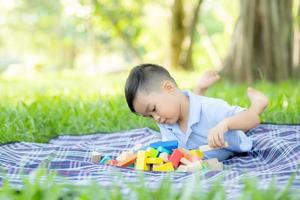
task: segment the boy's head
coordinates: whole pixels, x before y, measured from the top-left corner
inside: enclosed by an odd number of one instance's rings
[[[127,79],[125,87],[125,94],[127,103],[131,111],[140,115],[144,116],[148,116],[153,118],[159,123],[176,123],[179,117],[180,111],[180,98],[177,98],[179,93],[175,80],[174,80],[166,69],[160,66],[152,64],[143,64],[133,68],[130,73]]]

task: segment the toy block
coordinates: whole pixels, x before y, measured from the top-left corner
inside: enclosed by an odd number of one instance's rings
[[[192,163],[192,162],[187,159],[184,157],[183,156],[180,160],[181,163],[185,165],[188,165]]]
[[[158,156],[159,152],[159,151],[151,147],[148,147],[147,150],[150,154],[150,158],[156,158]]]
[[[195,155],[193,157],[192,155],[189,159],[189,161],[193,162],[197,161],[201,161],[202,160],[199,156]]]
[[[174,168],[172,162],[167,162],[167,163],[160,165],[153,165],[153,171],[158,171],[165,172],[174,171]]]
[[[163,152],[159,154],[159,158],[162,158],[164,162],[168,162],[169,160],[169,155],[167,153]]]
[[[160,153],[164,152],[170,155],[171,153],[171,151],[161,146],[160,145],[157,149]]]
[[[101,159],[102,155],[101,157],[101,153],[94,151],[91,153],[91,160],[94,164],[98,164]]]
[[[219,148],[220,147],[214,148],[213,148],[208,145],[204,145],[199,147],[199,149],[200,151],[205,152],[219,149],[228,147],[228,145],[229,147],[228,142],[225,142],[224,146]]]
[[[195,171],[203,169],[202,168],[202,162],[201,161],[197,161],[192,163],[188,165],[187,166],[187,171]]]
[[[128,159],[126,158],[132,157],[130,156],[134,155],[133,151],[124,151],[115,159],[119,162],[126,160]]]
[[[128,167],[130,165],[135,163],[137,156],[138,155],[134,154],[126,158],[126,160],[120,161],[117,165],[117,166],[122,167]]]
[[[135,169],[140,170],[149,170],[149,166],[146,164],[146,160],[149,156],[149,152],[145,151],[138,151],[137,156],[135,167]]]
[[[209,169],[213,170],[222,171],[223,169],[223,163],[218,161],[218,159],[216,158],[211,158],[213,159],[209,159],[202,161],[206,163]]]
[[[180,165],[177,169],[176,171],[179,172],[187,172],[188,171],[188,167],[185,165]]]
[[[105,156],[100,160],[99,164],[106,164],[107,162],[108,161],[113,159],[109,156]]]
[[[118,161],[116,160],[108,160],[106,163],[106,164],[116,166],[118,163]]]
[[[152,142],[149,146],[155,149],[156,149],[161,146],[164,148],[169,150],[170,151],[174,149],[177,149],[178,147],[178,141],[174,140],[170,140],[172,141],[167,141],[163,142],[161,141],[153,143]]]
[[[197,157],[203,158],[204,156],[203,152],[199,150],[190,150],[189,152],[191,156],[199,156]]]
[[[188,150],[184,148],[178,148],[178,150],[179,150],[184,154],[190,155],[190,154],[189,150]]]
[[[180,150],[176,149],[175,149],[169,159],[170,162],[172,162],[174,168],[177,168],[180,162],[180,160],[183,156],[183,154]]]
[[[163,164],[163,159],[161,158],[147,158],[146,161],[147,164]]]
[[[131,164],[127,167],[130,168],[135,168],[135,165],[133,164]]]

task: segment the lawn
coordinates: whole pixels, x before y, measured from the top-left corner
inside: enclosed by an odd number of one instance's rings
[[[123,89],[126,77],[126,73],[115,74],[86,76],[84,77],[77,73],[67,73],[40,75],[34,77],[16,77],[12,78],[0,77],[0,121],[1,125],[0,130],[0,143],[16,141],[41,142],[47,142],[49,139],[58,135],[69,134],[73,134],[77,135],[98,132],[110,132],[143,127],[149,127],[158,130],[154,122],[149,119],[142,118],[130,113],[123,96]],[[300,123],[300,100],[299,96],[300,86],[299,82],[291,80],[279,83],[260,82],[250,85],[264,92],[270,99],[270,104],[267,110],[262,114],[261,118],[263,122],[279,123]],[[234,84],[222,79],[206,93],[207,96],[216,97],[224,99],[230,103],[246,107],[250,104],[246,96],[246,89],[248,85],[244,84]],[[50,186],[43,186],[27,183],[25,189],[18,193],[26,196],[24,191],[32,189],[33,195],[46,195],[46,191],[50,189],[54,191],[58,191],[72,199],[74,193],[64,193],[62,187],[59,187],[50,181]],[[182,89],[192,89],[200,74],[195,73],[191,74],[185,73],[174,72],[174,76],[178,83]],[[154,198],[160,195],[167,197],[161,199],[168,199],[168,194],[170,194],[170,186],[166,183],[166,189],[152,192],[145,189],[139,188],[139,195],[146,194]],[[262,192],[255,188],[255,183],[249,182],[248,193],[267,196],[274,195],[274,188],[270,187],[270,191],[266,191]],[[80,196],[91,193],[95,185],[74,195]],[[222,192],[216,196],[206,197],[208,199],[214,198],[223,199],[222,186],[215,186]],[[4,194],[9,195],[15,195],[14,190],[4,187]],[[182,194],[178,191],[171,199],[177,199],[182,198]],[[117,192],[108,193],[115,199],[120,199]],[[102,195],[100,190],[93,195]],[[284,197],[288,197],[288,194],[284,193]],[[31,200],[32,197],[23,197]]]

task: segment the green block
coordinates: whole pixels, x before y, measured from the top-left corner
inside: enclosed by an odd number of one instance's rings
[[[158,156],[159,152],[159,151],[151,147],[148,147],[147,150],[150,154],[150,158],[156,158]]]

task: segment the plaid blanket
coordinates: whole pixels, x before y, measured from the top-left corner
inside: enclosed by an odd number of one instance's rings
[[[286,185],[292,174],[296,175],[291,189],[300,189],[300,172],[299,168],[300,160],[300,125],[282,125],[262,124],[246,133],[250,137],[254,139],[254,148],[250,152],[242,154],[238,154],[224,162],[225,171],[205,171],[190,173],[139,172],[130,168],[121,168],[112,166],[92,164],[90,155],[93,150],[101,152],[105,155],[116,156],[125,150],[129,150],[135,145],[141,143],[145,145],[161,139],[159,133],[148,128],[138,129],[122,132],[105,134],[101,133],[89,135],[73,136],[69,135],[56,137],[46,144],[36,143],[21,142],[5,144],[0,146],[0,185],[2,185],[4,179],[9,179],[10,183],[17,187],[21,187],[23,178],[25,177],[32,178],[39,166],[44,166],[49,171],[55,171],[59,176],[55,177],[55,181],[59,183],[68,182],[78,185],[84,185],[93,181],[106,187],[110,186],[119,180],[117,177],[122,177],[123,181],[133,183],[140,181],[139,174],[142,173],[145,181],[149,186],[154,188],[159,186],[162,180],[167,176],[175,187],[182,187],[185,182],[190,180],[194,177],[201,177],[205,186],[209,187],[210,184],[219,177],[222,177],[222,183],[225,187],[228,194],[238,194],[242,189],[244,185],[240,182],[243,177],[255,177],[259,180],[258,187],[265,188],[274,178],[279,186]]]

